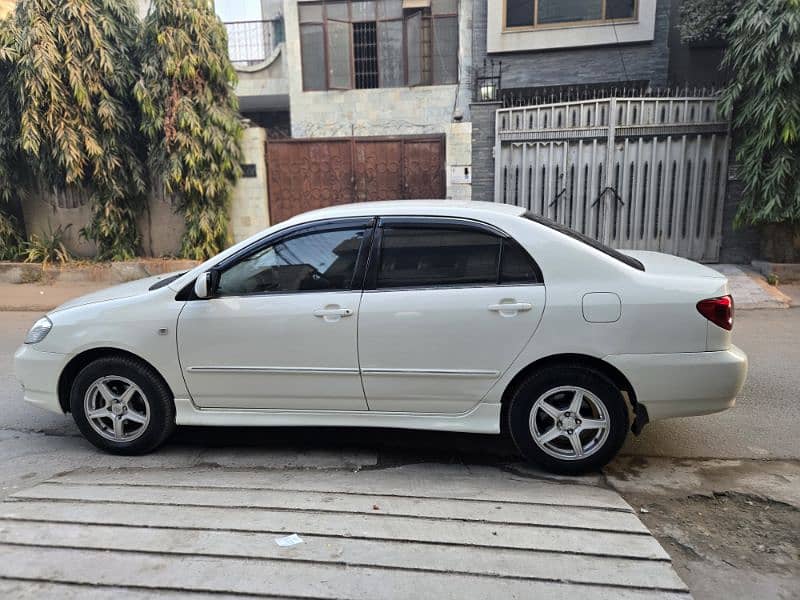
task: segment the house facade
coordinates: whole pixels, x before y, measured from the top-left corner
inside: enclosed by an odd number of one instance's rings
[[[238,238],[264,224],[264,218],[275,223],[303,211],[336,203],[403,198],[471,198],[472,135],[469,114],[472,86],[473,2],[465,0],[266,0],[245,3],[232,0],[215,0],[215,9],[228,31],[230,57],[239,77],[237,90],[242,114],[252,127],[247,130],[254,151],[263,137],[264,161],[250,155],[245,175],[255,175],[252,188],[265,183],[266,199],[249,194],[248,213],[263,205],[258,217],[243,213],[232,215]],[[261,182],[262,161],[266,180]]]

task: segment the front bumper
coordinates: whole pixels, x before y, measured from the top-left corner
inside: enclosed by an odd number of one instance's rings
[[[708,352],[664,354],[612,355],[605,358],[627,377],[633,388],[638,402],[644,406],[651,421],[675,417],[695,416],[709,414],[725,410],[734,406],[736,396],[742,388],[747,374],[748,360],[746,354],[734,345],[729,350]]]
[[[62,414],[64,412],[60,405],[58,395],[58,381],[61,373],[69,357],[63,354],[45,352],[37,350],[34,345],[23,345],[16,352],[14,356],[14,364],[15,374],[23,388],[24,400],[45,409]]]

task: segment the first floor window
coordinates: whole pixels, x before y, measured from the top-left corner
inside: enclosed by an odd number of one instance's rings
[[[507,28],[579,24],[583,22],[601,22],[605,21],[636,18],[638,0],[506,0],[506,7],[505,24]]]
[[[379,88],[378,70],[377,29],[375,21],[353,23],[353,29],[354,73],[354,82],[357,89]]]
[[[304,90],[353,89],[449,84],[458,83],[458,0],[324,0],[320,2],[300,2],[298,6]]]

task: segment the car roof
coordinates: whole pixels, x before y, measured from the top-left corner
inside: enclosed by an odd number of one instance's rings
[[[293,217],[287,222],[298,223],[331,218],[369,216],[416,215],[467,217],[483,217],[491,219],[492,215],[503,214],[513,216],[519,216],[525,213],[525,208],[517,206],[490,202],[472,201],[436,200],[398,200],[396,201],[377,201],[337,205],[311,211]]]

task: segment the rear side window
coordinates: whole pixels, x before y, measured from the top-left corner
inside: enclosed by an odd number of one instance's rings
[[[512,240],[507,239],[503,241],[503,248],[501,260],[501,264],[500,283],[540,283],[542,279],[538,267],[527,252],[517,243]]]
[[[640,271],[645,271],[644,265],[636,259],[614,249],[592,238],[542,216],[534,214],[530,212],[526,212],[523,217],[550,228],[581,242],[625,264]]]
[[[518,244],[487,232],[465,228],[388,226],[383,229],[380,257],[376,282],[378,288],[426,287],[462,285],[489,285],[501,283],[540,283],[539,271],[532,259]]]

